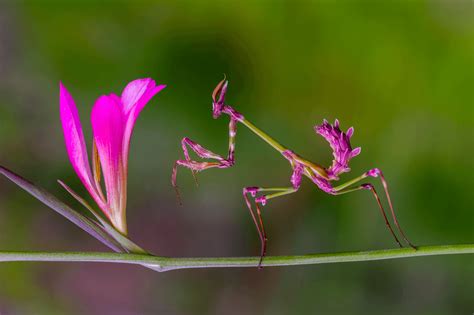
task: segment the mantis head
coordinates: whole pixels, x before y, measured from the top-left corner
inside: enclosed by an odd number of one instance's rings
[[[225,98],[225,95],[227,90],[228,82],[224,76],[224,79],[218,83],[212,94],[213,103],[212,101],[213,109],[213,118],[216,119],[221,115],[223,110]]]

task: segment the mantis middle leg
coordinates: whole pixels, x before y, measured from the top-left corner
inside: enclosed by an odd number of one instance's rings
[[[245,187],[243,190],[243,196],[259,235],[261,246],[260,258],[258,266],[260,269],[263,259],[266,254],[266,249],[267,239],[260,207],[259,204],[265,206],[268,200],[297,192],[301,184],[303,170],[302,166],[297,165],[294,168],[291,180],[293,186],[289,187],[275,187],[271,188],[255,187]],[[248,195],[254,198],[255,208],[253,208]],[[270,194],[266,194],[256,197],[258,192],[271,192]]]

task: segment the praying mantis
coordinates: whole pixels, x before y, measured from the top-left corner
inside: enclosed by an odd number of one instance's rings
[[[377,203],[386,225],[391,234],[399,246],[403,247],[388,219],[380,198],[373,184],[369,183],[358,184],[366,178],[379,178],[385,193],[393,222],[397,228],[400,235],[409,246],[416,250],[415,246],[411,243],[402,229],[396,216],[389,192],[387,182],[381,170],[377,168],[373,168],[347,182],[334,186],[332,182],[338,181],[340,174],[351,171],[348,165],[350,159],[360,154],[361,148],[352,149],[350,139],[354,132],[354,127],[349,128],[346,132],[341,131],[338,119],[332,124],[324,120],[322,124],[314,127],[315,132],[325,138],[333,151],[333,162],[331,166],[326,168],[302,157],[293,151],[279,143],[248,120],[240,113],[225,102],[225,98],[228,86],[228,81],[225,77],[216,87],[212,94],[212,110],[214,119],[218,118],[223,114],[230,117],[229,130],[229,141],[227,157],[216,154],[190,139],[186,137],[182,139],[181,144],[185,159],[176,161],[172,171],[171,182],[179,198],[179,192],[177,184],[177,171],[179,166],[190,169],[194,177],[197,172],[212,168],[231,168],[235,163],[234,155],[237,124],[241,123],[282,155],[290,164],[292,171],[290,179],[291,186],[285,187],[261,187],[251,186],[243,188],[243,197],[257,230],[261,244],[260,249],[260,260],[257,267],[261,268],[263,259],[266,255],[267,237],[261,213],[261,206],[265,206],[269,200],[297,192],[301,185],[303,176],[307,178],[321,190],[331,195],[340,195],[361,190],[367,190],[371,191]],[[188,147],[200,158],[213,161],[195,161],[190,158]],[[251,197],[254,201],[252,206]]]

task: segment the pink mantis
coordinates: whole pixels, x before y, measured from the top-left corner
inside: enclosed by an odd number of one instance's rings
[[[393,221],[405,242],[414,249],[417,249],[408,239],[400,226],[395,213],[388,190],[388,186],[382,172],[377,168],[370,169],[359,176],[340,185],[333,186],[331,182],[339,180],[338,175],[350,171],[348,164],[350,159],[361,153],[361,147],[352,149],[350,141],[355,129],[351,127],[346,132],[340,131],[338,119],[332,125],[325,120],[322,125],[315,126],[315,132],[324,137],[329,143],[333,151],[334,160],[331,166],[327,168],[305,159],[289,149],[280,144],[249,121],[241,114],[225,103],[225,97],[228,85],[228,81],[224,78],[217,86],[212,93],[213,105],[213,118],[216,119],[223,114],[230,116],[229,131],[229,146],[227,158],[210,151],[185,136],[182,140],[182,147],[185,159],[176,161],[173,168],[171,181],[179,196],[176,180],[178,166],[186,167],[192,171],[193,175],[197,172],[212,168],[229,168],[235,164],[234,155],[236,131],[237,123],[241,123],[279,152],[289,162],[293,172],[290,179],[291,187],[244,187],[243,196],[259,235],[261,246],[259,268],[266,253],[266,247],[267,239],[260,207],[265,205],[271,199],[297,192],[305,175],[321,190],[332,195],[339,195],[361,190],[370,190],[376,200],[386,225],[393,237],[400,247],[403,247],[389,222],[380,198],[374,186],[370,183],[356,184],[369,177],[379,178],[385,192]],[[199,161],[191,160],[188,151],[188,147],[201,158],[215,161]],[[249,195],[255,200],[253,208]]]

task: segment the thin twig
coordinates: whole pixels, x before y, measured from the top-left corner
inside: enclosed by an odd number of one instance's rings
[[[167,271],[181,269],[212,268],[251,267],[257,267],[260,257],[225,257],[179,258],[163,257],[148,255],[98,252],[12,252],[0,251],[0,262],[38,261],[61,262],[93,262],[133,264],[140,265],[158,271]],[[367,251],[300,255],[296,256],[266,256],[261,266],[267,267],[276,266],[289,266],[349,262],[371,261],[378,260],[438,255],[463,254],[474,254],[474,244],[463,244],[461,245],[420,246],[415,250],[411,248],[403,248]]]

